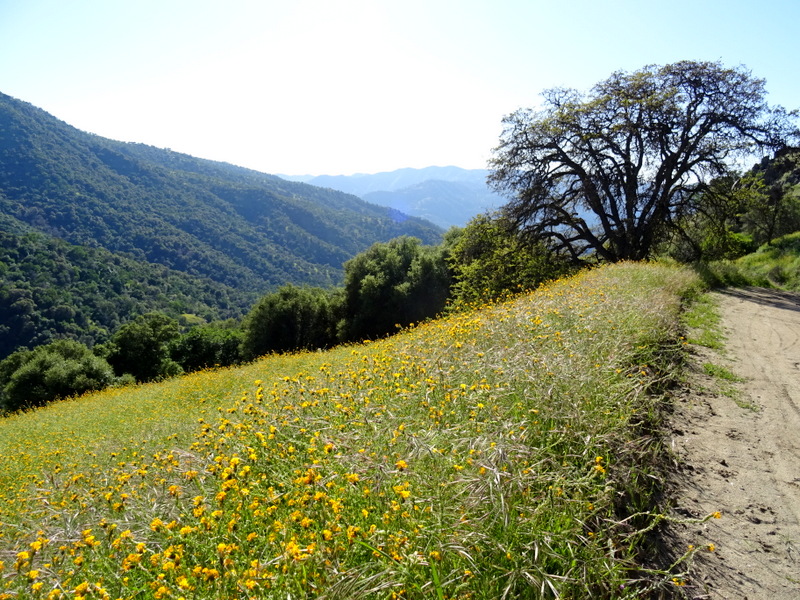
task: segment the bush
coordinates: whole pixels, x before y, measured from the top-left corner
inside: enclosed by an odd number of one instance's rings
[[[321,288],[299,287],[289,284],[272,293],[265,295],[251,310],[245,319],[243,325],[242,355],[249,360],[268,353],[305,349],[325,348],[336,344],[336,328],[341,312],[341,298],[337,291],[327,291]]]
[[[41,406],[59,398],[63,398],[106,387],[115,381],[111,366],[103,359],[94,355],[91,350],[81,343],[70,340],[59,340],[32,350],[19,350],[0,362],[0,399],[3,409],[11,411],[31,407]]]
[[[108,346],[108,361],[114,369],[117,375],[132,374],[140,383],[176,375],[182,372],[180,365],[171,359],[169,349],[171,343],[178,339],[180,334],[177,322],[169,317],[159,313],[150,313],[137,317],[134,321],[123,326],[115,332]]]
[[[397,327],[434,317],[444,308],[449,296],[451,279],[443,247],[423,246],[419,239],[401,236],[386,243],[378,243],[344,264],[345,274],[345,321],[340,335],[347,341],[382,336],[396,331]]]
[[[540,243],[531,242],[520,237],[519,232],[506,220],[497,216],[484,214],[474,217],[464,229],[448,232],[446,243],[449,247],[448,260],[455,281],[453,288],[453,300],[455,304],[472,303],[499,298],[505,294],[532,289],[544,281],[554,279],[568,271],[568,266],[563,260],[554,256]]]
[[[229,323],[202,325],[195,327],[175,341],[171,348],[171,358],[180,365],[185,372],[191,372],[206,368],[218,366],[230,366],[238,363],[242,360],[241,346],[244,336],[242,330]]]

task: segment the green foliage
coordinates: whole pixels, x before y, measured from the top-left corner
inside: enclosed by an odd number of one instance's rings
[[[764,203],[763,184],[759,178],[751,175],[739,177],[734,174],[729,174],[714,180],[701,192],[697,192],[695,204],[679,222],[670,239],[664,242],[662,251],[682,262],[689,262],[734,259],[753,251],[756,247],[751,234],[745,232],[743,225],[745,214],[759,212],[765,209]]]
[[[767,213],[766,199],[761,181],[757,177],[747,176],[740,178],[729,176],[714,180],[701,197],[701,210],[696,213],[700,228],[697,237],[700,249],[699,256],[706,260],[735,259],[754,251],[757,246],[752,233],[747,231],[742,224],[748,215]]]
[[[326,348],[336,343],[336,328],[341,314],[341,299],[339,291],[305,287],[298,287],[290,284],[281,287],[278,291],[264,296],[251,310],[244,321],[243,328],[242,352],[246,358],[251,359],[269,353],[305,349]]]
[[[605,260],[637,260],[650,257],[662,239],[681,230],[692,211],[697,194],[704,189],[710,178],[728,172],[732,156],[748,155],[758,148],[780,149],[800,138],[795,122],[796,114],[766,104],[764,82],[742,67],[726,68],[720,63],[683,61],[663,66],[651,65],[631,73],[618,71],[583,95],[575,90],[555,89],[545,92],[542,110],[519,110],[505,119],[506,127],[492,163],[491,185],[511,199],[503,209],[514,222],[576,261],[595,256]]]
[[[710,294],[702,294],[689,306],[682,316],[682,320],[688,331],[687,341],[693,344],[707,347],[712,349],[721,350],[724,346],[724,337],[721,325],[721,319],[716,302]]]
[[[771,243],[762,245],[755,253],[746,256],[736,261],[736,265],[741,273],[756,285],[768,287],[776,287],[793,291],[800,291],[800,231],[775,239]]]
[[[743,287],[757,284],[737,267],[736,261],[724,260],[709,263],[701,262],[693,264],[693,267],[698,274],[709,288],[715,288],[728,286],[737,287]]]
[[[173,317],[190,312],[207,321],[241,317],[259,296],[286,283],[329,287],[342,283],[342,263],[375,243],[409,233],[431,243],[439,242],[442,232],[431,223],[364,202],[352,195],[295,182],[241,168],[142,145],[121,143],[82,132],[25,103],[0,93],[0,229],[4,232],[0,246],[0,359],[19,347],[40,345],[56,338],[74,338],[89,345],[106,341],[112,332],[135,315],[157,310]]]
[[[702,365],[703,370],[707,375],[731,382],[743,382],[745,379],[737,375],[725,367],[709,362],[707,362]]]
[[[800,149],[786,149],[771,159],[765,159],[751,171],[751,177],[757,178],[761,185],[762,200],[743,216],[743,230],[751,234],[758,245],[772,242],[776,238],[800,230]]]
[[[137,144],[125,144],[81,132],[30,105],[0,94],[0,191],[0,212],[34,229],[54,235],[76,245],[97,246],[210,279],[238,289],[258,293],[288,282],[327,286],[341,282],[341,263],[375,242],[410,233],[434,243],[440,238],[440,229],[418,218],[400,219],[387,208],[368,204],[354,196],[286,180],[249,170]]]
[[[532,289],[545,280],[555,278],[565,273],[568,267],[564,261],[552,255],[542,243],[525,241],[508,221],[501,216],[484,214],[473,218],[464,229],[448,231],[445,243],[448,250],[448,260],[455,282],[453,286],[453,302],[457,304],[470,303],[499,298],[506,293]]]
[[[104,388],[112,383],[114,378],[113,371],[106,361],[96,356],[83,344],[70,340],[60,340],[40,346],[32,350],[19,350],[0,362],[0,400],[3,409],[10,411],[31,407],[41,406],[53,400]]]
[[[661,251],[683,262],[716,261],[713,272],[707,272],[712,278],[712,284],[742,285],[755,283],[730,264],[718,261],[734,261],[751,253],[764,244],[771,246],[773,241],[800,229],[800,151],[784,150],[771,159],[766,158],[742,177],[732,173],[714,179],[697,195],[691,210],[682,218],[672,237],[661,246]]]
[[[73,245],[39,233],[15,234],[0,232],[0,360],[20,347],[34,347],[61,338],[75,339],[89,345],[107,342],[114,331],[137,315],[157,311],[176,318],[188,312],[202,322],[225,318],[240,318],[256,298],[255,294],[237,290],[216,282],[109,252],[105,249]]]
[[[716,287],[730,286],[737,287],[750,286],[775,287],[791,291],[800,291],[800,231],[775,239],[771,243],[762,245],[757,251],[733,261],[723,260],[696,264],[695,268],[709,286]]]
[[[398,326],[404,326],[433,317],[443,309],[449,296],[450,276],[443,247],[425,247],[419,239],[404,236],[385,243],[379,243],[345,263],[345,320],[341,338],[353,340],[379,337],[396,331]]]
[[[130,374],[141,382],[150,381],[176,375],[182,371],[180,365],[171,359],[169,349],[171,344],[179,338],[179,329],[176,321],[165,315],[158,313],[149,313],[138,317],[134,321],[123,326],[115,332],[108,346],[107,359],[118,375]]]
[[[234,365],[242,361],[241,345],[244,335],[242,331],[235,322],[226,322],[195,326],[172,343],[170,351],[171,358],[180,365],[184,372],[193,372],[204,368]]]

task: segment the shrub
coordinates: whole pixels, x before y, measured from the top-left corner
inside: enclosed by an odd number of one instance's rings
[[[104,388],[114,381],[113,371],[109,364],[101,358],[94,355],[91,350],[81,343],[70,340],[59,340],[32,350],[21,350],[14,353],[0,363],[0,383],[2,408],[11,411],[29,407],[41,406],[53,400]]]
[[[472,219],[464,229],[448,233],[449,254],[448,261],[455,280],[453,287],[453,299],[456,304],[472,303],[499,298],[505,294],[532,289],[544,281],[555,278],[567,272],[568,267],[564,261],[553,256],[542,244],[523,239],[511,223],[501,217],[483,214]]]
[[[329,347],[336,343],[336,325],[339,318],[341,301],[336,291],[327,291],[320,288],[299,287],[290,284],[282,287],[276,292],[265,295],[251,310],[243,322],[242,352],[245,358],[250,359],[272,352]]]

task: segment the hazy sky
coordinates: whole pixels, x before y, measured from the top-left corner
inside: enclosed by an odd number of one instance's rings
[[[800,0],[256,0],[0,0],[0,91],[33,104],[76,127],[108,138],[146,143],[275,174],[347,174],[436,165],[483,168],[499,138],[502,117],[520,107],[537,105],[542,91],[555,86],[585,90],[615,71],[684,60],[720,60],[727,66],[744,65],[766,81],[771,103],[800,108]]]

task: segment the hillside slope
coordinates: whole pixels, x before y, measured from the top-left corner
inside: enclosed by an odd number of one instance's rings
[[[441,232],[433,225],[363,201],[351,195],[284,180],[261,173],[138,144],[121,143],[79,131],[39,109],[5,95],[0,96],[0,223],[29,228],[79,245],[96,246],[212,280],[244,290],[264,292],[286,282],[328,285],[340,282],[343,262],[372,244],[405,234],[418,237],[427,243],[437,243]]]
[[[395,209],[404,213],[429,220],[446,229],[452,226],[463,226],[474,216],[497,208],[506,201],[490,190],[485,182],[489,171],[482,169],[465,169],[453,166],[443,167],[432,166],[420,169],[406,168],[382,173],[329,176],[281,176],[291,180],[301,181],[357,195],[366,201]]]
[[[593,269],[511,300],[427,322],[390,338],[318,352],[277,355],[231,369],[209,370],[148,385],[115,388],[0,419],[0,556],[4,562],[3,593],[17,597],[119,597],[208,599],[229,597],[374,599],[395,597],[416,600],[435,598],[656,598],[659,590],[674,589],[675,572],[641,570],[636,560],[655,555],[646,535],[662,518],[657,502],[664,451],[654,427],[668,399],[660,394],[676,370],[677,320],[685,296],[699,285],[692,272],[663,265],[628,263]]]
[[[140,261],[99,248],[73,245],[56,238],[33,232],[22,235],[0,231],[0,361],[19,347],[31,348],[62,338],[75,339],[90,346],[107,341],[116,329],[139,314],[152,311],[163,312],[176,319],[188,313],[209,321],[240,317],[257,298],[255,293],[242,291],[211,280],[170,269],[164,266]]]

